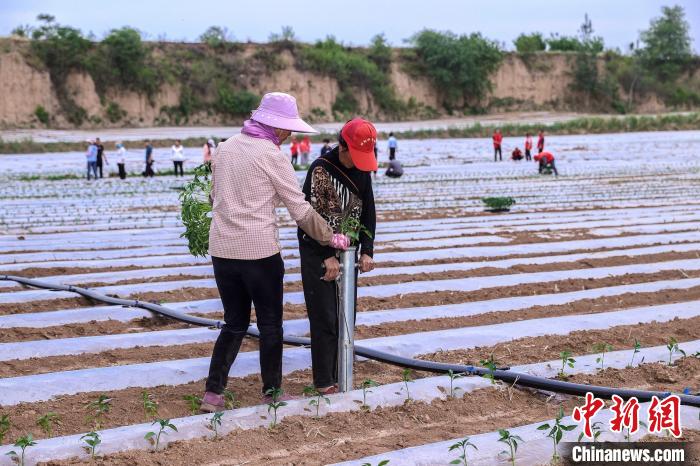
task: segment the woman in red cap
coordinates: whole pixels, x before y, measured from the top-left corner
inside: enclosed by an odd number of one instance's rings
[[[357,117],[346,123],[338,136],[338,145],[330,152],[318,158],[311,164],[302,190],[312,206],[338,234],[341,223],[350,218],[357,220],[362,226],[359,238],[360,251],[359,268],[362,273],[374,269],[373,254],[373,241],[376,224],[376,218],[371,173],[378,169],[374,153],[377,135],[376,130],[370,122]],[[325,394],[337,392],[337,358],[338,340],[337,285],[335,281],[339,273],[338,249],[328,246],[322,246],[299,228],[298,232],[303,285],[310,327],[313,380],[315,388]],[[325,264],[325,275],[319,281],[319,274]]]

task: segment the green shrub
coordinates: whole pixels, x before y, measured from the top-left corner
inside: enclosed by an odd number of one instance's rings
[[[91,45],[90,41],[83,37],[80,30],[56,23],[53,16],[41,14],[36,18],[43,24],[33,30],[32,35],[31,49],[35,55],[39,57],[49,71],[52,80],[56,87],[63,87],[69,72],[75,69],[82,69],[84,64],[83,60]]]
[[[486,197],[482,198],[482,202],[487,206],[489,210],[497,212],[498,211],[506,211],[510,209],[510,207],[516,203],[515,199],[511,197]]]
[[[49,125],[50,116],[43,106],[39,105],[35,108],[34,114],[39,121],[45,125]]]
[[[463,107],[467,107],[471,104],[477,104],[491,88],[490,75],[497,70],[502,58],[502,53],[497,42],[489,40],[476,33],[468,35],[459,35],[449,32],[440,32],[426,29],[413,36],[411,41],[415,48],[416,55],[422,67],[424,73],[432,79],[435,86],[443,96],[443,104],[447,110],[452,110],[460,99]]]
[[[121,120],[126,116],[126,112],[120,107],[118,103],[114,102],[110,102],[107,106],[105,111],[106,115],[110,122],[115,123]]]
[[[199,38],[200,42],[204,43],[213,48],[218,49],[223,48],[230,40],[230,36],[228,32],[227,28],[219,26],[210,26]]]
[[[645,45],[638,51],[638,55],[645,67],[653,72],[659,79],[666,80],[676,79],[692,59],[691,39],[689,33],[689,25],[685,18],[685,12],[681,6],[669,7],[664,6],[662,10],[662,16],[652,20],[649,29],[642,32],[639,37]]]
[[[531,34],[521,34],[514,40],[514,44],[518,53],[528,53],[544,51],[546,48],[546,44],[541,34],[539,33],[533,33]]]
[[[216,103],[217,109],[222,113],[232,116],[239,116],[248,115],[251,111],[257,107],[260,101],[260,97],[246,90],[234,90],[227,86],[221,86],[218,91],[218,99]]]

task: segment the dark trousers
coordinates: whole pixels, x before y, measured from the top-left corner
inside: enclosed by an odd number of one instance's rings
[[[496,146],[495,148],[494,146],[494,161],[496,161],[500,159],[502,162],[502,151],[500,146]]]
[[[95,161],[88,161],[87,164],[87,179],[90,180],[90,176],[91,170],[94,174],[94,178],[96,179],[98,178],[97,171],[97,162]]]
[[[558,172],[556,168],[555,163],[554,161],[550,162],[549,165],[544,159],[540,159],[539,164],[539,171],[540,175],[544,171],[548,164],[551,169],[555,176],[558,176]]]
[[[394,161],[396,153],[396,148],[389,148],[389,159]]]
[[[282,378],[283,329],[282,328],[284,263],[279,253],[266,258],[255,260],[241,260],[212,257],[215,278],[224,309],[224,325],[214,347],[205,390],[220,394],[226,386],[230,369],[239,351],[243,339],[250,324],[251,304],[254,304],[258,328],[260,333],[259,348],[261,374],[263,382],[263,393],[269,389],[281,387]]]
[[[148,177],[152,177],[154,176],[154,172],[152,167],[153,163],[154,162],[146,162],[146,166],[143,176]]]
[[[99,178],[103,178],[103,162],[102,158],[98,157],[97,164],[97,169],[99,173]]]
[[[180,176],[184,176],[183,163],[183,161],[173,161],[174,167],[175,176],[178,176],[178,168],[179,170]]]
[[[294,165],[298,165],[298,154],[292,154],[291,157],[291,163]]]
[[[531,153],[530,149],[525,149],[525,157],[526,161],[530,161],[532,157],[531,158]]]
[[[123,180],[124,179],[126,178],[125,164],[123,163],[118,163],[117,166],[118,166],[119,178]]]
[[[300,241],[301,272],[305,299],[310,326],[311,348],[313,383],[316,388],[325,388],[337,383],[338,335],[338,310],[337,285],[335,281],[329,282],[319,279],[323,274],[321,267],[324,259],[313,249],[304,242]]]

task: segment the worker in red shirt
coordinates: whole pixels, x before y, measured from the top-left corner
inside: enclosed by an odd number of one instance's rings
[[[291,139],[290,147],[291,157],[291,161],[293,165],[297,165],[298,163],[298,155],[300,147],[300,146],[299,142],[295,136],[292,136]]]
[[[496,129],[492,137],[493,141],[494,149],[494,161],[502,160],[502,153],[501,146],[503,137],[500,129]]]
[[[525,146],[525,157],[526,161],[528,161],[532,160],[531,151],[533,146],[533,142],[532,137],[530,133],[526,133]]]
[[[544,151],[545,138],[544,137],[544,131],[542,130],[540,130],[539,134],[538,141],[537,145],[538,153],[540,153]]]
[[[521,150],[517,147],[512,151],[511,158],[514,161],[519,161],[523,159],[523,154]]]
[[[541,175],[548,166],[556,176],[558,176],[558,172],[555,165],[554,157],[552,153],[543,151],[538,154],[534,156],[534,161],[539,162],[539,172]]]

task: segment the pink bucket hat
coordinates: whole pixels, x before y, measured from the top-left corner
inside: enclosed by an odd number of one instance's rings
[[[319,133],[300,118],[296,101],[294,97],[288,94],[279,92],[272,92],[264,95],[258,108],[253,111],[251,118],[256,121],[275,128],[296,132],[307,133]]]

